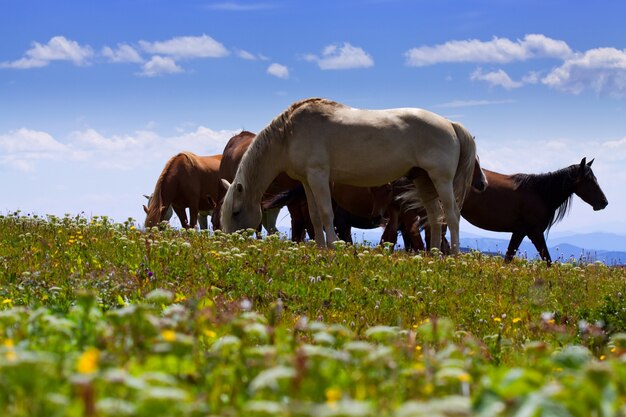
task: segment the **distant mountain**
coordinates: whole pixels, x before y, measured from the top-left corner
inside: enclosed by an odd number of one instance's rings
[[[548,236],[548,246],[553,261],[582,260],[586,262],[600,261],[608,265],[626,265],[626,236],[607,233],[587,233],[581,234],[562,235],[554,239]],[[474,234],[461,232],[460,244],[462,248],[497,254],[504,255],[508,246],[510,234],[502,233],[502,238],[484,237]],[[376,245],[381,240],[382,228],[369,230],[353,229],[353,238],[356,242]],[[539,259],[538,253],[529,239],[525,238],[517,251],[519,256],[529,259]],[[402,238],[398,236],[398,245],[402,248]],[[289,237],[290,231],[281,229]]]
[[[600,261],[608,265],[622,265],[626,264],[626,250],[621,251],[617,250],[611,250],[591,249],[586,243],[584,247],[562,241],[558,245],[548,239],[548,248],[552,259],[561,261],[578,260],[589,262]],[[508,238],[502,239],[473,237],[469,238],[460,238],[461,246],[471,249],[504,255],[508,246],[509,240]],[[518,256],[530,259],[538,259],[539,256],[533,244],[526,237],[518,250]],[[578,242],[577,235],[572,235],[572,241]],[[589,240],[581,240],[585,242],[589,242]]]
[[[549,244],[558,245],[565,243],[577,246],[581,248],[593,248],[597,250],[612,251],[626,251],[626,236],[608,233],[587,233],[583,234],[577,234],[565,235],[553,238],[548,238]]]

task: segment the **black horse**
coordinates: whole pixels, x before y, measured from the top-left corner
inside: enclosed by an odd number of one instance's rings
[[[542,259],[551,265],[551,259],[543,233],[550,230],[553,225],[564,218],[568,211],[574,194],[593,207],[594,210],[602,210],[608,205],[608,201],[600,187],[591,168],[593,160],[587,162],[585,157],[580,163],[556,171],[543,174],[522,174],[506,175],[483,169],[489,184],[484,192],[469,191],[460,214],[473,225],[483,229],[500,232],[513,232],[505,257],[506,262],[512,260],[524,237],[528,236],[538,251]]]

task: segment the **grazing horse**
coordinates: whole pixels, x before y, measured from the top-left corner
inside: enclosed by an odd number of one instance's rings
[[[210,210],[200,210],[198,213],[198,218],[197,220],[201,230],[208,230],[208,216],[210,216],[214,213],[212,209]],[[173,209],[171,205],[169,205],[163,217],[163,221],[169,221],[173,215]],[[144,197],[148,200],[147,206],[149,207],[152,199],[152,195],[145,195],[144,193]],[[148,209],[144,204],[144,210],[147,215]]]
[[[195,228],[199,211],[213,210],[219,186],[219,168],[221,155],[205,156],[198,156],[190,152],[182,152],[169,159],[162,171],[156,183],[153,195],[148,207],[144,206],[146,214],[145,227],[151,227],[157,225],[164,219],[170,204],[179,218],[184,228]],[[189,206],[189,223],[185,210]]]
[[[386,184],[380,187],[358,187],[340,184],[331,184],[331,196],[333,200],[334,218],[334,224],[338,237],[345,242],[352,243],[351,228],[372,229],[382,226],[385,221],[389,206],[393,201],[392,188],[391,184]],[[269,199],[263,201],[263,208],[279,208],[285,206],[302,208],[298,210],[289,209],[292,219],[292,234],[294,242],[304,240],[306,230],[313,239],[314,231],[308,211],[305,192],[303,185],[298,182],[298,186],[278,194]]]
[[[366,187],[383,185],[412,172],[432,229],[431,242],[433,247],[440,247],[441,226],[438,220],[442,207],[451,235],[451,253],[459,253],[459,230],[460,208],[469,188],[475,161],[476,149],[474,139],[464,127],[428,111],[417,109],[361,110],[328,100],[314,98],[296,102],[278,116],[256,136],[243,157],[232,184],[226,182],[228,189],[222,204],[221,223],[224,231],[229,232],[252,227],[261,220],[260,200],[267,187],[279,173],[284,172],[304,185],[310,215],[315,233],[315,240],[319,246],[331,246],[337,238],[334,228],[330,182]]]
[[[230,138],[225,147],[219,169],[219,178],[228,181],[232,181],[235,177],[237,169],[245,152],[256,135],[248,131],[243,131],[238,134]],[[297,181],[293,180],[284,174],[280,174],[275,178],[266,191],[266,198],[269,198],[275,194],[282,192],[290,188],[298,185]],[[276,223],[280,208],[263,209],[261,223],[269,234],[277,232]],[[221,229],[220,218],[221,208],[224,196],[226,193],[226,188],[220,182],[214,213],[211,220],[214,230]],[[290,211],[296,208],[287,206]],[[258,228],[257,224],[252,228]]]
[[[489,184],[483,193],[477,193],[472,190],[468,193],[461,211],[462,216],[472,224],[483,229],[499,232],[513,232],[505,257],[505,261],[511,261],[524,237],[528,236],[543,259],[550,265],[551,259],[543,233],[549,230],[556,223],[564,218],[568,211],[574,194],[593,207],[595,211],[604,209],[608,202],[591,168],[593,160],[587,162],[585,157],[579,163],[556,171],[543,174],[522,174],[506,175],[483,169]]]

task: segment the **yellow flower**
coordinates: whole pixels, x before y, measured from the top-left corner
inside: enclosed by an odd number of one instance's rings
[[[522,321],[522,319],[518,317],[515,318],[511,321],[515,324]]]
[[[86,350],[79,358],[77,364],[77,371],[83,374],[87,374],[95,372],[98,368],[98,364],[100,355],[100,351],[92,346]]]
[[[166,341],[168,342],[172,342],[176,340],[176,332],[172,330],[163,330],[161,334],[162,338]]]
[[[4,300],[3,298],[2,304],[11,304],[12,302],[12,300],[7,298],[5,298]]]
[[[499,317],[495,317],[492,319],[496,322],[500,322],[503,320]]]
[[[606,358],[606,356],[605,355],[601,355],[599,358],[600,361],[604,361]]]
[[[466,372],[463,372],[458,375],[459,382],[470,382],[471,380],[471,375]]]
[[[341,399],[342,393],[340,389],[338,388],[327,388],[325,392],[326,398],[328,403],[334,403]]]
[[[136,228],[133,224],[130,228],[130,230],[136,230]]]
[[[186,301],[187,299],[187,297],[183,294],[176,294],[176,296],[174,302],[178,303],[179,302]]]
[[[204,329],[203,332],[203,333],[206,337],[211,338],[211,339],[216,337],[217,336],[216,332],[213,331],[208,329]]]

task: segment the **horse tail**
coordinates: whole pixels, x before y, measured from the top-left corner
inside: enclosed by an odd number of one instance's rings
[[[144,227],[150,227],[158,225],[161,220],[161,213],[164,206],[161,190],[165,177],[178,157],[183,156],[190,157],[184,152],[172,157],[168,160],[155,184],[155,188],[150,201]]]
[[[459,160],[453,183],[453,187],[455,196],[459,210],[462,208],[465,197],[470,190],[474,166],[476,159],[476,146],[474,138],[467,129],[460,124],[455,122],[451,122],[454,129],[460,145],[460,153]]]

